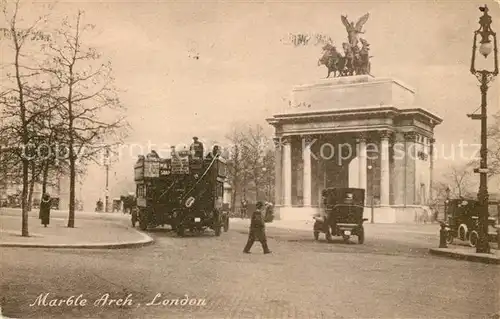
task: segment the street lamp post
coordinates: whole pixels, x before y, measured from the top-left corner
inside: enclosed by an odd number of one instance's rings
[[[368,165],[368,169],[371,173],[371,194],[370,198],[371,204],[370,202],[371,214],[371,218],[370,223],[374,224],[374,172],[373,167],[372,165]]]
[[[490,253],[488,237],[488,184],[487,176],[488,172],[487,163],[487,97],[488,83],[491,82],[498,73],[497,42],[496,37],[496,33],[491,30],[492,17],[488,15],[488,9],[486,5],[479,8],[483,13],[479,20],[480,28],[474,32],[471,65],[471,73],[477,77],[480,82],[481,98],[481,116],[469,115],[472,119],[481,119],[481,131],[480,168],[474,171],[480,173],[480,184],[478,193],[479,209],[479,239],[476,248],[477,253]],[[477,42],[478,34],[481,38],[478,52],[486,58],[494,50],[494,70],[490,71],[485,69],[477,71],[475,67],[476,57]],[[493,38],[493,46],[490,39]]]

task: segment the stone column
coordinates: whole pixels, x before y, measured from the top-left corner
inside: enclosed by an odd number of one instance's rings
[[[380,189],[380,204],[383,206],[388,206],[390,197],[390,170],[389,147],[389,140],[391,132],[387,131],[381,132],[381,164],[380,168],[381,172]]]
[[[357,140],[358,156],[359,171],[358,173],[359,179],[358,184],[358,188],[362,188],[366,190],[367,186],[367,153],[366,138],[365,134],[360,134],[360,135]]]
[[[291,145],[291,141],[290,137],[283,137],[282,140],[283,153],[282,156],[283,156],[282,185],[284,197],[283,204],[285,206],[292,207],[292,162]]]
[[[302,141],[303,155],[303,207],[311,207],[312,185],[312,178],[311,155],[311,148],[312,136],[304,136]]]
[[[275,147],[275,190],[274,188],[275,194],[275,205],[283,205],[283,200],[282,177],[282,152],[281,137],[274,137],[273,140]]]
[[[428,202],[432,204],[433,198],[433,178],[434,158],[434,147],[435,139],[433,138],[429,138],[429,157],[430,163],[429,182],[429,198]]]
[[[404,205],[415,205],[416,183],[416,144],[417,136],[415,132],[411,131],[404,134],[405,142],[405,161],[404,165],[405,169],[404,182],[405,191],[404,196]]]

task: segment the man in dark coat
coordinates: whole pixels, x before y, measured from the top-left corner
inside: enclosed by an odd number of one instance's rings
[[[264,254],[268,254],[272,252],[268,248],[265,230],[264,214],[263,211],[264,205],[260,200],[256,205],[256,211],[252,215],[249,232],[249,235],[247,243],[243,251],[245,253],[250,253],[250,250],[255,240],[259,240],[262,246]]]
[[[41,220],[41,224],[43,224],[46,228],[50,221],[50,219],[51,199],[49,193],[48,195],[47,193],[43,195],[40,205],[40,210],[39,217]]]
[[[204,148],[203,143],[202,143],[198,141],[198,137],[193,137],[193,142],[190,147],[190,151],[193,157],[201,159],[203,159],[204,153]]]

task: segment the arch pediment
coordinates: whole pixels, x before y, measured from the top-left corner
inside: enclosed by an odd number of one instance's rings
[[[401,109],[391,106],[383,107],[371,107],[299,112],[276,115],[266,121],[275,127],[277,135],[313,134],[322,133],[336,133],[385,130],[400,131],[402,132],[420,130],[425,135],[432,136],[434,127],[442,122],[442,119],[426,110],[421,108]]]

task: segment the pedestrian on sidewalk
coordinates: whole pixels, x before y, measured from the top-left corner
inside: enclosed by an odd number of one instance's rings
[[[264,221],[267,223],[269,223],[273,222],[274,218],[274,213],[273,204],[269,202],[266,202],[265,205],[265,217]]]
[[[256,211],[252,214],[249,232],[249,235],[247,243],[243,251],[245,253],[250,253],[250,250],[256,239],[260,242],[262,246],[264,254],[268,254],[272,252],[268,249],[267,240],[265,232],[265,228],[264,213],[263,211],[264,207],[264,203],[260,201],[256,205]]]
[[[240,218],[243,219],[247,217],[247,202],[245,198],[244,197],[241,201],[240,214]]]
[[[51,202],[51,198],[49,194],[45,193],[42,198],[40,206],[40,210],[39,217],[41,220],[41,224],[43,224],[45,228],[50,222],[50,216]]]

